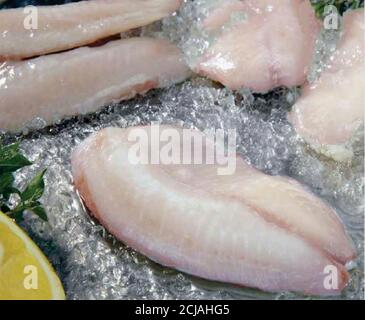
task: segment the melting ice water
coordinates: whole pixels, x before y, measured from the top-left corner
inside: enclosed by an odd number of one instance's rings
[[[101,226],[89,217],[73,187],[70,169],[70,156],[72,149],[86,137],[101,128],[112,126],[123,127],[146,124],[155,121],[166,124],[176,124],[201,129],[215,128],[238,129],[237,149],[251,164],[270,174],[289,175],[305,183],[316,193],[336,208],[358,249],[359,256],[351,273],[351,282],[341,297],[347,299],[363,297],[363,244],[364,240],[363,199],[363,140],[357,144],[355,157],[351,163],[341,165],[317,155],[302,143],[286,120],[286,112],[294,102],[299,92],[295,89],[278,89],[268,95],[254,95],[246,91],[235,93],[201,78],[196,78],[171,88],[151,92],[145,96],[112,106],[97,114],[72,119],[52,127],[19,137],[23,151],[36,164],[18,173],[15,181],[21,187],[41,168],[48,168],[46,176],[46,191],[42,200],[48,213],[49,223],[43,223],[33,216],[27,214],[23,226],[42,249],[56,268],[63,282],[68,298],[73,299],[131,299],[135,298],[158,299],[194,299],[237,298],[284,299],[301,297],[290,293],[272,294],[198,279],[157,265],[117,241]],[[156,25],[147,29],[144,33],[165,34],[169,30],[169,37],[191,49],[193,44],[199,44],[200,39],[187,37],[187,23],[183,20],[192,15],[193,7],[188,4],[182,11],[181,15],[165,20],[162,24],[162,32],[154,29]],[[332,47],[332,35],[324,35],[318,46],[318,54],[313,69],[313,78],[317,74]],[[191,44],[185,44],[188,38]],[[15,137],[7,137],[10,141]]]

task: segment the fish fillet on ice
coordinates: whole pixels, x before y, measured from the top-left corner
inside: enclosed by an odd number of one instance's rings
[[[135,28],[143,26],[168,16],[179,8],[182,0],[92,0],[53,6],[43,6],[37,7],[36,11],[24,11],[24,8],[0,10],[0,59],[16,59],[35,56],[47,53],[61,51],[81,46]]]
[[[156,143],[156,135],[151,127],[140,127],[124,129],[108,128],[94,134],[76,148],[72,156],[72,170],[75,184],[91,213],[116,237],[135,249],[161,264],[204,278],[258,288],[269,291],[296,291],[319,295],[336,295],[347,285],[348,277],[344,264],[354,258],[355,250],[334,210],[298,183],[288,178],[268,176],[252,168],[241,158],[236,159],[236,172],[232,175],[217,175],[217,169],[223,165],[213,164],[182,164],[183,150],[188,150],[204,160],[214,147],[204,134],[198,131],[190,131],[190,139],[183,139],[182,129],[162,126],[160,130],[161,144]],[[171,164],[161,164],[137,163],[132,156],[138,148],[141,158],[156,159],[163,151],[177,145],[181,149],[170,158]],[[336,269],[335,287],[326,286],[327,267]],[[136,142],[142,134],[149,138],[140,142],[142,147],[136,148]],[[203,149],[198,149],[199,141],[203,141]],[[177,132],[181,139],[171,138]]]
[[[7,131],[18,131],[27,126],[35,119],[41,118],[47,124],[51,124],[65,117],[93,112],[108,104],[133,97],[138,93],[143,93],[153,88],[164,87],[185,80],[191,73],[184,61],[180,50],[165,40],[144,38],[131,38],[111,42],[101,47],[83,47],[64,53],[54,54],[20,62],[6,62],[0,65],[0,130]]]
[[[294,106],[289,118],[298,133],[317,150],[339,161],[346,160],[352,156],[351,150],[346,145],[363,125],[363,118],[365,103],[365,96],[364,31],[364,9],[359,9],[345,14],[343,24],[343,33],[336,51],[330,59],[328,65],[318,80],[311,84],[306,84],[298,101]]]
[[[301,85],[305,82],[307,73],[314,53],[315,42],[319,29],[319,24],[309,1],[305,0],[226,0],[216,9],[211,12],[203,23],[206,32],[213,37],[217,38],[198,61],[195,67],[197,72],[221,83],[231,89],[249,88],[256,92],[266,92],[276,87],[283,86],[291,87]]]

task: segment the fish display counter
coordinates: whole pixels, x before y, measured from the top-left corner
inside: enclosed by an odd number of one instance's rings
[[[0,3],[0,300],[25,299],[221,300],[244,299],[332,299],[355,300],[364,299],[364,136],[363,132],[364,90],[364,17],[363,0],[350,5],[347,1],[334,2],[301,0],[147,0],[17,1],[7,0]],[[339,19],[337,28],[327,25],[326,14]]]

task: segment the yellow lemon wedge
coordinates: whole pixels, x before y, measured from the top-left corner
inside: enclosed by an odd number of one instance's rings
[[[28,236],[17,226],[15,222],[4,214],[0,212],[0,300],[58,300],[65,299],[65,294],[60,281],[53,268],[49,262],[40,250]]]

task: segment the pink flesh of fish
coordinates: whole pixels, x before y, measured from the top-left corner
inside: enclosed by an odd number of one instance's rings
[[[24,29],[24,20],[27,15],[23,12],[23,8],[4,10],[0,10],[0,58],[11,59],[16,59],[35,56],[48,53],[66,50],[94,42],[99,39],[110,36],[157,21],[171,14],[179,8],[182,0],[91,0],[62,5],[38,7],[38,28],[30,30]]]
[[[355,251],[334,211],[322,201],[293,180],[281,177],[271,177],[257,171],[241,159],[237,159],[237,170],[233,176],[217,176],[217,165],[153,165],[131,164],[128,157],[133,142],[128,142],[128,136],[135,128],[124,129],[108,128],[93,135],[75,149],[72,158],[72,168],[75,185],[94,216],[116,237],[157,262],[200,277],[273,291],[291,290],[320,295],[338,294],[345,286],[348,280],[348,274],[343,264],[355,257]],[[338,289],[328,290],[324,288],[324,268],[330,264],[338,269]],[[192,131],[194,139],[204,139],[203,133]],[[157,153],[161,150],[150,146],[148,152]],[[150,128],[145,127],[139,129],[151,135]],[[171,127],[162,127],[161,132]]]
[[[208,32],[221,31],[217,41],[211,45],[207,52],[199,61],[195,69],[199,73],[207,76],[214,80],[219,82],[231,89],[249,88],[257,92],[266,92],[278,86],[285,86],[289,87],[300,85],[305,82],[307,73],[314,51],[315,42],[319,29],[319,23],[308,0],[248,0],[244,1],[230,2],[215,10],[203,23]],[[247,15],[247,20],[233,23],[231,27],[223,31],[219,30],[234,16],[241,13]]]
[[[144,38],[131,38],[111,42],[103,46],[90,48],[86,47],[67,52],[45,56],[21,62],[12,62],[0,64],[0,130],[9,131],[19,131],[34,118],[40,118],[50,124],[65,117],[93,112],[108,104],[132,97],[139,93],[145,92],[153,88],[164,87],[185,80],[191,73],[184,62],[181,52],[173,45],[164,40]]]
[[[303,89],[302,95],[298,101],[294,106],[289,118],[298,133],[309,143],[313,145],[340,145],[345,143],[350,140],[359,126],[363,124],[363,117],[365,96],[364,41],[364,9],[359,9],[345,14],[343,27],[344,31],[338,47],[336,51],[330,60],[330,64],[317,81],[313,84],[307,84]]]

